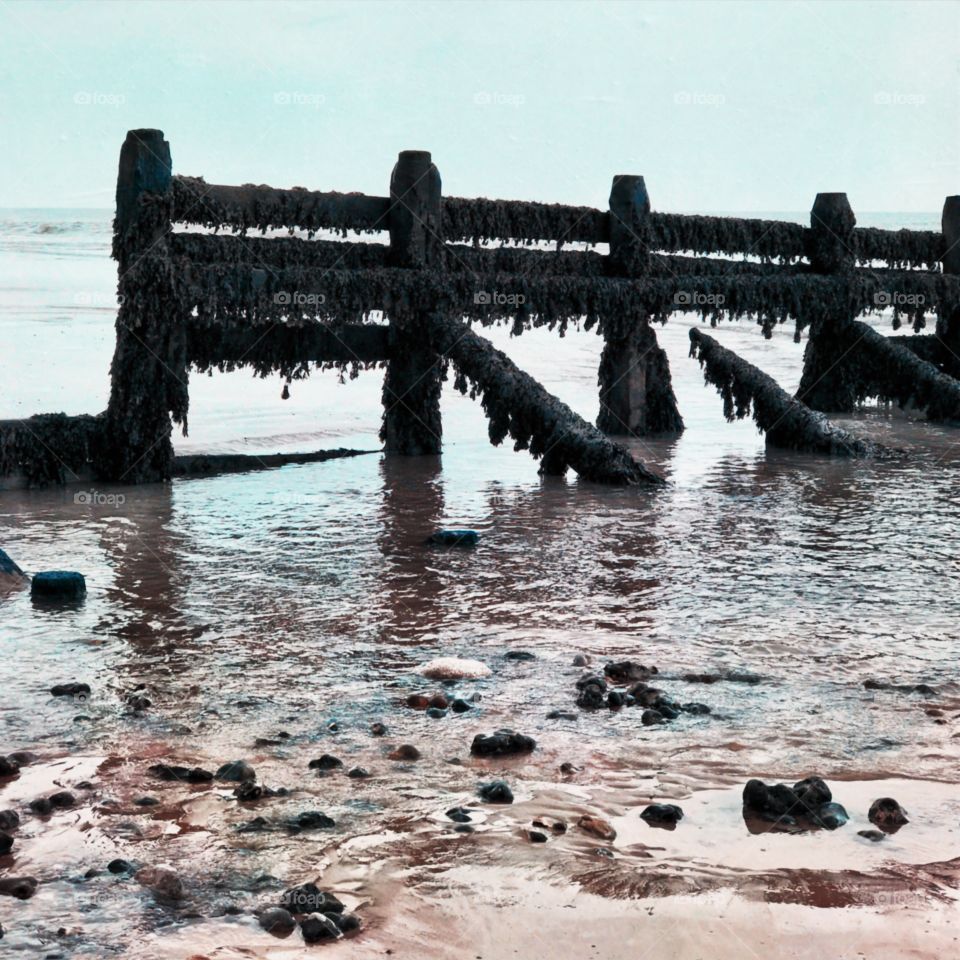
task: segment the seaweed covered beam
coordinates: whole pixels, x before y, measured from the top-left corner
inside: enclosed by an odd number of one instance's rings
[[[541,459],[541,473],[561,475],[570,467],[583,479],[601,483],[624,485],[665,483],[662,479],[633,458],[627,450],[606,437],[519,368],[503,353],[461,321],[445,318],[436,313],[425,316],[420,322],[422,330],[434,349],[452,362],[457,373],[455,383],[462,392],[480,398],[489,421],[489,437],[496,446],[508,435],[513,437],[516,450],[528,449],[533,456]]]
[[[766,435],[767,444],[775,447],[851,457],[869,457],[890,455],[891,451],[871,442],[859,439],[832,423],[822,414],[814,411],[791,396],[768,375],[696,328],[690,329],[691,355],[699,360],[707,383],[714,385],[723,399],[726,420],[742,419],[751,414],[758,426]]]

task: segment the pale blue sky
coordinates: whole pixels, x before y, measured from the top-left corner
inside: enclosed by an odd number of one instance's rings
[[[0,206],[112,206],[119,147],[128,127],[160,127],[171,144],[175,171],[223,183],[260,182],[386,194],[391,166],[401,148],[430,149],[441,172],[445,193],[605,205],[612,175],[643,173],[656,210],[808,210],[816,191],[847,191],[855,210],[939,211],[945,195],[960,192],[960,5],[954,2],[824,2],[585,3],[175,2],[0,2]]]

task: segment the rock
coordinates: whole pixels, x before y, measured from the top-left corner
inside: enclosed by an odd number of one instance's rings
[[[624,695],[615,690],[609,693],[607,697],[607,704],[608,708],[614,710],[622,708],[624,704]]]
[[[590,659],[586,654],[576,654],[573,658],[572,665],[576,667],[589,667]]]
[[[360,779],[367,778],[371,776],[370,772],[366,769],[358,766],[353,768],[348,772],[347,776],[354,779]]]
[[[758,814],[767,814],[774,818],[781,817],[788,814],[802,812],[804,808],[796,794],[791,788],[783,784],[768,786],[761,781],[752,778],[745,786],[743,793],[743,804],[745,809]]]
[[[75,798],[73,794],[68,791],[60,791],[50,796],[49,801],[52,806],[57,809],[68,809],[75,805]]]
[[[53,811],[53,806],[49,799],[41,797],[33,800],[29,802],[28,806],[31,811],[39,816],[49,816]]]
[[[571,720],[575,721],[579,719],[579,715],[570,711],[561,710],[557,709],[549,712],[546,716],[547,719]]]
[[[421,753],[416,747],[410,744],[402,744],[387,755],[389,759],[401,761],[415,761],[421,759]]]
[[[317,811],[304,811],[297,816],[293,822],[296,827],[302,829],[327,829],[335,827],[335,821],[324,813]]]
[[[132,694],[128,696],[126,701],[129,708],[135,713],[144,711],[152,706],[152,702],[147,696],[136,694]]]
[[[526,833],[531,843],[546,843],[548,838],[545,834],[535,830],[530,830]]]
[[[134,873],[137,869],[135,865],[123,859],[118,858],[111,861],[107,866],[107,870],[112,874]]]
[[[450,709],[456,713],[464,713],[473,708],[472,705],[468,702],[460,698],[456,698],[451,702]]]
[[[37,756],[29,751],[16,751],[6,756],[8,760],[16,762],[21,767],[29,765],[37,760]]]
[[[478,788],[478,794],[486,803],[501,804],[510,804],[514,801],[514,796],[510,788],[506,782],[502,780],[497,780],[487,783],[481,783]]]
[[[559,769],[563,775],[568,776],[579,771],[579,768],[569,761],[561,762]]]
[[[215,778],[219,781],[233,782],[252,781],[256,781],[256,774],[253,767],[243,760],[235,760],[224,764],[216,770]]]
[[[471,822],[472,818],[468,809],[461,807],[455,807],[447,811],[445,815],[454,822],[461,823]]]
[[[271,907],[262,911],[257,919],[262,929],[278,937],[284,937],[290,934],[296,926],[296,922],[292,915],[285,909],[281,907]]]
[[[0,877],[0,895],[11,896],[21,900],[30,899],[36,891],[39,882],[33,877],[25,876],[27,877]]]
[[[337,939],[342,935],[338,926],[332,919],[325,915],[315,913],[304,918],[300,924],[301,933],[305,942],[314,943]]]
[[[825,781],[818,777],[809,777],[794,784],[793,790],[803,808],[796,813],[812,816],[824,804],[829,803],[832,799],[832,793]]]
[[[711,713],[711,708],[703,703],[695,702],[689,702],[681,705],[682,710],[693,715],[707,715]]]
[[[164,781],[179,781],[189,783],[213,782],[214,774],[199,767],[190,768],[160,763],[149,767],[147,771]]]
[[[83,598],[86,594],[86,585],[84,576],[78,572],[66,571],[44,571],[34,575],[31,587],[31,596],[36,599],[47,600],[74,600]]]
[[[264,817],[258,816],[244,824],[239,825],[236,832],[245,833],[255,833],[264,832],[270,829],[270,824]]]
[[[605,705],[605,688],[595,684],[587,684],[581,688],[577,696],[576,705],[582,709],[593,710],[599,709]]]
[[[817,824],[829,830],[833,830],[842,826],[848,822],[849,817],[843,806],[835,802],[829,802],[822,805],[819,809],[814,819]]]
[[[420,666],[417,671],[425,677],[436,680],[473,679],[491,676],[491,669],[484,663],[477,660],[452,657],[444,657],[432,660]]]
[[[926,684],[918,684],[913,687],[912,692],[931,697],[937,696],[937,692],[936,689]]]
[[[645,709],[641,716],[641,723],[646,726],[659,724],[664,722],[664,716],[658,711],[654,709]]]
[[[427,542],[433,545],[464,547],[473,547],[478,543],[480,534],[476,530],[465,528],[453,528],[449,529],[440,529],[431,534]]]
[[[178,901],[184,898],[184,890],[182,882],[178,876],[172,869],[162,866],[148,866],[137,871],[134,878],[137,882],[151,890],[154,896],[162,900]]]
[[[267,788],[250,780],[243,780],[238,785],[233,792],[234,797],[240,802],[253,802],[261,799],[265,796],[269,796],[274,793]]]
[[[325,754],[320,757],[312,760],[308,763],[308,768],[313,769],[317,769],[323,771],[327,771],[344,767],[343,761],[338,758],[329,754]]]
[[[536,747],[536,741],[531,737],[516,733],[508,729],[501,729],[488,736],[477,734],[474,738],[471,745],[471,754],[478,756],[500,756],[532,752]]]
[[[505,659],[514,661],[525,662],[529,662],[537,659],[535,654],[527,651],[519,650],[509,650],[504,656]]]
[[[549,830],[557,835],[566,833],[567,827],[566,823],[562,820],[547,820],[538,818],[532,821],[532,826],[544,830]]]
[[[445,717],[447,713],[447,710],[437,707],[431,706],[425,711],[427,716],[434,719],[439,719]]]
[[[684,816],[682,809],[677,805],[665,803],[658,803],[647,806],[640,814],[641,818],[651,825],[658,826],[675,826]]]
[[[608,848],[603,848],[599,847],[592,851],[593,855],[606,858],[613,859],[614,855],[613,851]]]
[[[160,800],[152,796],[144,796],[135,800],[134,804],[141,807],[160,805]]]
[[[603,677],[595,673],[585,674],[576,681],[576,688],[581,691],[588,686],[595,686],[599,688],[601,692],[605,694],[607,689],[607,682]]]
[[[428,697],[422,694],[411,694],[406,701],[407,706],[419,710],[425,710],[430,706],[430,701]]]
[[[4,855],[10,852],[14,844],[14,838],[9,834],[0,830],[0,855]]]
[[[8,831],[18,828],[20,821],[19,814],[13,810],[4,810],[0,812],[0,830]]]
[[[577,824],[581,829],[590,834],[604,840],[611,841],[615,840],[617,835],[616,831],[610,823],[600,818],[587,815],[582,815]]]
[[[669,698],[660,696],[653,707],[654,711],[659,713],[665,720],[673,720],[679,718],[681,711],[679,705]]]
[[[19,580],[22,579],[28,579],[26,574],[22,570],[10,557],[6,552],[0,549],[0,576],[8,577]]]
[[[55,697],[63,696],[84,697],[88,697],[91,692],[91,688],[87,683],[79,682],[71,682],[53,686],[50,691],[51,695]]]
[[[466,824],[459,824],[453,827],[453,831],[458,833],[465,834],[469,834],[474,832],[473,826]]]
[[[890,797],[883,797],[874,801],[869,808],[868,819],[882,830],[889,833],[893,833],[908,822],[907,814],[895,799]]]
[[[375,737],[381,737],[386,735],[389,731],[385,723],[380,722],[376,722],[371,725],[371,735]]]
[[[343,934],[350,933],[360,929],[361,923],[357,915],[344,913],[340,914],[331,914],[329,913],[325,915],[334,921]]]
[[[872,842],[879,842],[886,839],[887,834],[878,830],[863,830],[858,831],[857,835],[866,839]]]
[[[647,666],[631,660],[606,663],[604,667],[604,674],[613,682],[619,684],[625,684],[638,681],[645,681],[660,671],[654,666]]]
[[[343,912],[345,908],[344,904],[332,894],[322,891],[312,881],[287,890],[280,898],[280,905],[294,914],[309,914],[314,912],[339,914]]]
[[[440,710],[446,710],[449,705],[448,699],[442,694],[438,693],[430,697],[428,707]]]
[[[0,778],[7,778],[17,776],[20,770],[20,765],[9,757],[4,757],[0,756]]]

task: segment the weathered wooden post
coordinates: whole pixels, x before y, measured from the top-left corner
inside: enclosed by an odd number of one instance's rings
[[[600,410],[597,420],[598,429],[608,434],[641,436],[658,433],[682,432],[684,424],[678,410],[665,351],[660,347],[648,317],[619,316],[603,318],[604,347],[599,370]],[[609,202],[609,220],[610,226],[608,270],[611,275],[621,277],[641,277],[649,258],[647,231],[651,207],[643,176],[620,175],[614,177]]]
[[[817,411],[852,412],[857,402],[855,385],[845,374],[846,367],[842,361],[846,347],[844,333],[849,333],[849,325],[856,319],[855,314],[840,316],[827,316],[816,310],[809,319],[809,338],[805,349],[803,374],[796,398]],[[818,273],[834,276],[852,273],[856,264],[854,241],[855,216],[845,193],[818,193],[811,211],[807,253],[812,269]]]
[[[171,229],[169,204],[164,201],[171,188],[172,168],[169,145],[160,130],[142,129],[128,132],[120,153],[112,256],[118,261],[118,293],[121,300],[116,324],[117,340],[111,368],[111,389],[101,462],[96,465],[99,473],[111,479],[131,483],[165,480],[171,477],[173,457],[171,415],[185,425],[188,399],[185,329],[179,310],[175,279],[166,241]]]
[[[440,453],[442,427],[440,409],[442,360],[424,345],[424,338],[418,332],[416,314],[389,317],[391,358],[388,363],[383,390],[384,419],[380,435],[387,453],[411,455]],[[391,176],[388,222],[390,238],[390,263],[397,267],[425,270],[439,268],[442,256],[441,219],[441,179],[428,151],[401,151]]]
[[[954,378],[960,378],[960,302],[942,306],[938,319],[936,333],[943,346],[941,353],[945,371]],[[960,195],[946,197],[943,208],[941,226],[943,238],[943,253],[941,261],[944,275],[960,275]]]

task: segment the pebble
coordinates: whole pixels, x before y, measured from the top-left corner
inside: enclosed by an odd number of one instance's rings
[[[653,709],[645,709],[641,715],[641,723],[646,726],[659,724],[664,722],[664,715],[658,711]]]
[[[499,756],[532,752],[536,747],[536,741],[531,737],[516,733],[508,729],[502,729],[489,736],[478,734],[474,737],[471,746],[471,754],[481,756]]]
[[[528,838],[531,843],[546,843],[548,838],[545,834],[531,829],[528,833]]]
[[[300,829],[328,829],[336,826],[335,821],[325,814],[319,811],[303,811],[292,821],[291,825]]]
[[[163,900],[180,900],[184,898],[184,890],[182,882],[178,876],[172,869],[162,866],[147,866],[138,871],[135,875],[134,879],[143,886],[147,887],[157,897]]]
[[[254,768],[244,760],[235,760],[224,764],[216,771],[215,778],[219,781],[233,782],[252,781],[256,780],[256,774]]]
[[[152,701],[144,695],[132,694],[127,697],[127,704],[133,712],[142,712],[152,706]]]
[[[82,682],[72,682],[54,685],[50,691],[51,695],[55,697],[66,696],[89,696],[91,692],[90,686],[86,683]]]
[[[135,865],[123,859],[113,859],[107,866],[107,870],[113,874],[133,873],[136,869]]]
[[[445,717],[447,713],[447,710],[436,707],[429,707],[426,711],[426,715],[432,718],[437,719]]]
[[[450,709],[456,713],[463,713],[473,708],[472,705],[468,702],[460,698],[456,698],[451,703]]]
[[[10,852],[14,844],[14,838],[9,834],[0,830],[0,855],[4,855]]]
[[[199,767],[189,768],[182,766],[170,765],[161,763],[150,766],[147,771],[164,781],[179,781],[191,783],[211,782],[214,778],[214,774]]]
[[[600,818],[587,815],[582,815],[578,821],[578,826],[585,831],[601,839],[611,841],[615,840],[617,835],[616,831],[610,823]]]
[[[886,839],[886,834],[878,830],[860,830],[857,835],[873,842],[879,842]]]
[[[14,760],[9,757],[4,757],[0,756],[0,778],[14,777],[18,775],[20,770],[20,765]]]
[[[641,818],[651,825],[658,826],[675,826],[684,816],[682,809],[674,804],[659,803],[649,805],[640,814]]]
[[[472,818],[468,809],[461,807],[456,807],[446,811],[445,815],[451,820],[458,823],[472,822]]]
[[[576,667],[585,667],[589,666],[590,660],[589,656],[582,654],[576,654],[573,658],[572,665]]]
[[[327,771],[344,767],[343,761],[336,757],[325,753],[321,757],[311,760],[307,766],[311,769],[318,769],[322,771]]]
[[[607,663],[604,667],[604,673],[613,683],[624,684],[639,681],[646,681],[652,676],[658,674],[658,668],[654,666],[647,666],[630,660]]]
[[[53,806],[48,798],[37,798],[29,802],[28,807],[36,814],[40,816],[49,816],[53,810]]]
[[[76,801],[74,795],[68,791],[60,791],[50,796],[49,801],[52,807],[59,809],[67,809],[73,807]]]
[[[285,909],[281,907],[271,907],[262,911],[258,918],[261,928],[275,936],[284,937],[290,934],[296,928],[296,922],[292,915]]]
[[[817,812],[815,819],[817,823],[826,829],[833,830],[845,825],[849,821],[849,817],[844,807],[838,803],[834,802],[830,802],[822,805]]]
[[[421,759],[421,753],[416,747],[410,744],[402,744],[388,754],[389,759],[401,761],[415,761]]]
[[[894,832],[902,826],[909,822],[906,812],[894,798],[884,797],[874,801],[869,808],[868,820],[885,831]]]
[[[347,776],[351,778],[358,779],[367,778],[371,776],[370,772],[366,769],[362,767],[354,767],[348,772]]]
[[[387,725],[381,722],[376,722],[371,725],[371,735],[377,737],[385,736],[388,732]]]
[[[478,788],[478,794],[486,803],[505,804],[509,804],[513,803],[514,797],[513,793],[508,784],[502,780],[497,780],[487,783],[481,783]]]
[[[561,710],[557,709],[549,712],[545,717],[548,719],[570,720],[575,721],[579,719],[579,715],[570,711]]]
[[[529,662],[537,659],[536,655],[532,652],[520,650],[510,650],[503,656],[508,660],[522,662]]]
[[[19,814],[13,810],[4,810],[0,812],[0,830],[8,831],[18,828],[20,821]]]
[[[32,897],[36,891],[38,882],[34,877],[27,876],[25,877],[0,877],[0,895],[5,895],[24,900]]]
[[[341,935],[339,927],[334,920],[323,914],[314,913],[304,918],[300,925],[301,933],[306,943],[313,943],[339,939]]]
[[[161,801],[157,798],[152,796],[144,796],[135,800],[134,804],[138,806],[152,806],[159,805]]]

